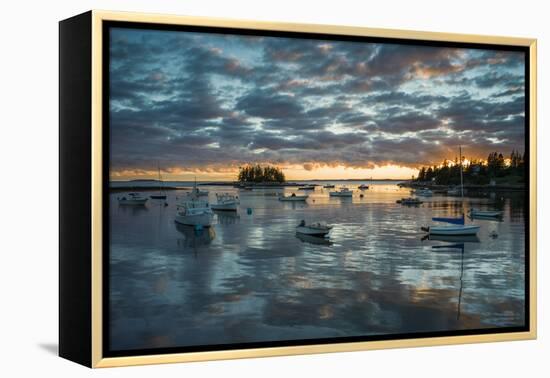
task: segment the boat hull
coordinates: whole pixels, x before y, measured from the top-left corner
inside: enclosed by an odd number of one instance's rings
[[[296,233],[296,237],[303,242],[305,242],[318,245],[331,245],[333,244],[330,238],[321,237],[313,235],[304,234]]]
[[[302,202],[307,200],[308,196],[296,196],[292,197],[279,197],[279,201],[296,202],[302,201]]]
[[[150,198],[153,199],[165,199],[168,197],[165,195],[151,195]]]
[[[210,206],[212,210],[221,211],[237,211],[237,203],[228,203],[226,204],[211,204]]]
[[[475,226],[434,226],[429,228],[429,234],[432,235],[455,236],[476,235],[480,228],[479,226]]]
[[[212,220],[212,214],[208,213],[202,213],[204,214],[182,215],[176,215],[175,222],[184,225],[195,226],[210,227]]]
[[[334,197],[352,197],[353,195],[353,193],[352,192],[346,193],[335,192],[331,192],[330,194],[329,192],[329,196]]]
[[[297,227],[296,228],[296,233],[299,234],[307,235],[311,236],[322,237],[326,235],[330,232],[330,229],[320,229],[310,228],[306,226],[299,226]]]

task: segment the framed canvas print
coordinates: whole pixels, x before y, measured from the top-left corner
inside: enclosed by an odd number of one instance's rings
[[[60,22],[60,356],[90,367],[98,367],[417,346],[528,339],[536,338],[536,40],[318,25],[306,25],[93,11]]]

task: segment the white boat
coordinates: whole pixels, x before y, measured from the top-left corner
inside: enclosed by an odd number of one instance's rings
[[[361,190],[368,190],[369,188],[369,186],[365,184],[360,184],[362,185],[358,186],[358,189]]]
[[[303,219],[296,228],[296,233],[301,234],[320,237],[324,237],[329,233],[332,228],[333,227],[328,225],[324,222],[317,222],[309,224],[308,225]]]
[[[289,196],[283,196],[279,197],[279,201],[306,201],[308,197],[308,195],[297,195],[294,193],[293,193]]]
[[[353,195],[353,191],[350,190],[346,187],[342,187],[341,189],[337,191],[333,191],[329,192],[329,196],[334,197],[352,197]]]
[[[428,233],[431,235],[440,235],[455,236],[476,235],[480,228],[480,226],[472,225],[449,225],[447,226],[432,226],[428,228]]]
[[[208,191],[202,191],[200,190],[196,187],[195,186],[192,190],[192,194],[196,196],[208,196]]]
[[[208,196],[208,191],[202,191],[198,188],[197,184],[196,177],[195,178],[194,185],[190,193],[188,193],[188,197],[189,196],[196,198],[203,196]]]
[[[433,192],[429,189],[428,188],[424,188],[416,191],[416,193],[418,196],[429,197],[433,196]]]
[[[457,196],[461,195],[461,189],[459,188],[454,188],[447,190],[447,194],[451,196]]]
[[[176,210],[175,222],[180,224],[193,226],[208,227],[211,225],[213,214],[211,209],[207,201],[201,200],[194,196],[188,196],[187,198],[177,205]]]
[[[145,204],[148,200],[148,198],[141,195],[141,194],[133,192],[134,193],[129,193],[125,195],[121,196],[117,198],[120,205],[145,205]]]
[[[470,209],[469,213],[471,217],[482,217],[495,218],[500,217],[504,214],[503,213],[502,211],[493,210],[495,211],[489,210]]]
[[[218,194],[217,192],[216,196],[217,202],[210,206],[212,210],[223,211],[237,211],[238,206],[240,202],[237,197],[228,193]]]

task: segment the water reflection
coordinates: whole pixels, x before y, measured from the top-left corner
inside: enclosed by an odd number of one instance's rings
[[[204,246],[210,244],[215,237],[215,231],[213,227],[197,229],[192,226],[184,225],[178,223],[174,223],[176,229],[185,237],[177,239],[178,246],[182,247],[195,248],[200,246]]]
[[[308,243],[319,245],[331,245],[334,243],[328,238],[297,233],[294,235],[303,242]]]
[[[150,200],[142,209],[118,207],[115,196],[111,195],[110,316],[112,349],[125,349],[264,341],[470,329],[524,325],[524,211],[521,195],[492,200],[488,196],[466,198],[464,205],[456,198],[434,195],[418,207],[404,207],[395,203],[397,199],[408,196],[408,190],[393,185],[375,184],[360,198],[357,192],[352,198],[330,198],[327,190],[316,187],[305,204],[280,202],[272,189],[239,191],[240,205],[236,213],[216,213],[212,227],[199,230],[174,224],[175,198],[183,195],[183,191],[168,192],[167,208]],[[423,239],[420,227],[430,224],[432,216],[454,217],[471,208],[490,208],[504,211],[502,222],[473,220],[480,228],[477,239]],[[324,221],[333,226],[329,242],[305,239],[296,235],[295,228],[302,218],[309,222]],[[227,187],[208,186],[209,200],[214,202],[216,193],[229,192]],[[452,249],[431,247],[464,243],[464,254]],[[278,192],[289,195],[296,189],[286,188]]]

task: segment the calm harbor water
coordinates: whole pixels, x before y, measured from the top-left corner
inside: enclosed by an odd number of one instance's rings
[[[274,194],[298,192],[297,188],[244,191],[225,186],[205,186],[211,203],[215,201],[215,193],[231,192],[239,196],[241,203],[238,213],[215,213],[213,227],[199,231],[174,223],[176,197],[184,195],[184,191],[167,191],[168,200],[149,200],[146,206],[118,206],[117,193],[111,193],[110,312],[111,350],[122,350],[268,341],[474,329],[524,325],[524,202],[522,194],[489,196],[485,198],[465,198],[464,207],[500,209],[504,211],[503,221],[467,220],[481,226],[478,240],[458,241],[424,240],[420,227],[430,225],[432,216],[458,216],[463,212],[460,198],[435,195],[418,207],[401,206],[394,201],[409,195],[409,190],[388,182],[366,182],[371,189],[361,192],[356,189],[361,182],[346,185],[355,190],[353,198],[328,198],[328,189],[316,188],[306,203],[280,202]],[[303,219],[307,221],[325,221],[334,226],[329,241],[296,237],[295,226]]]

